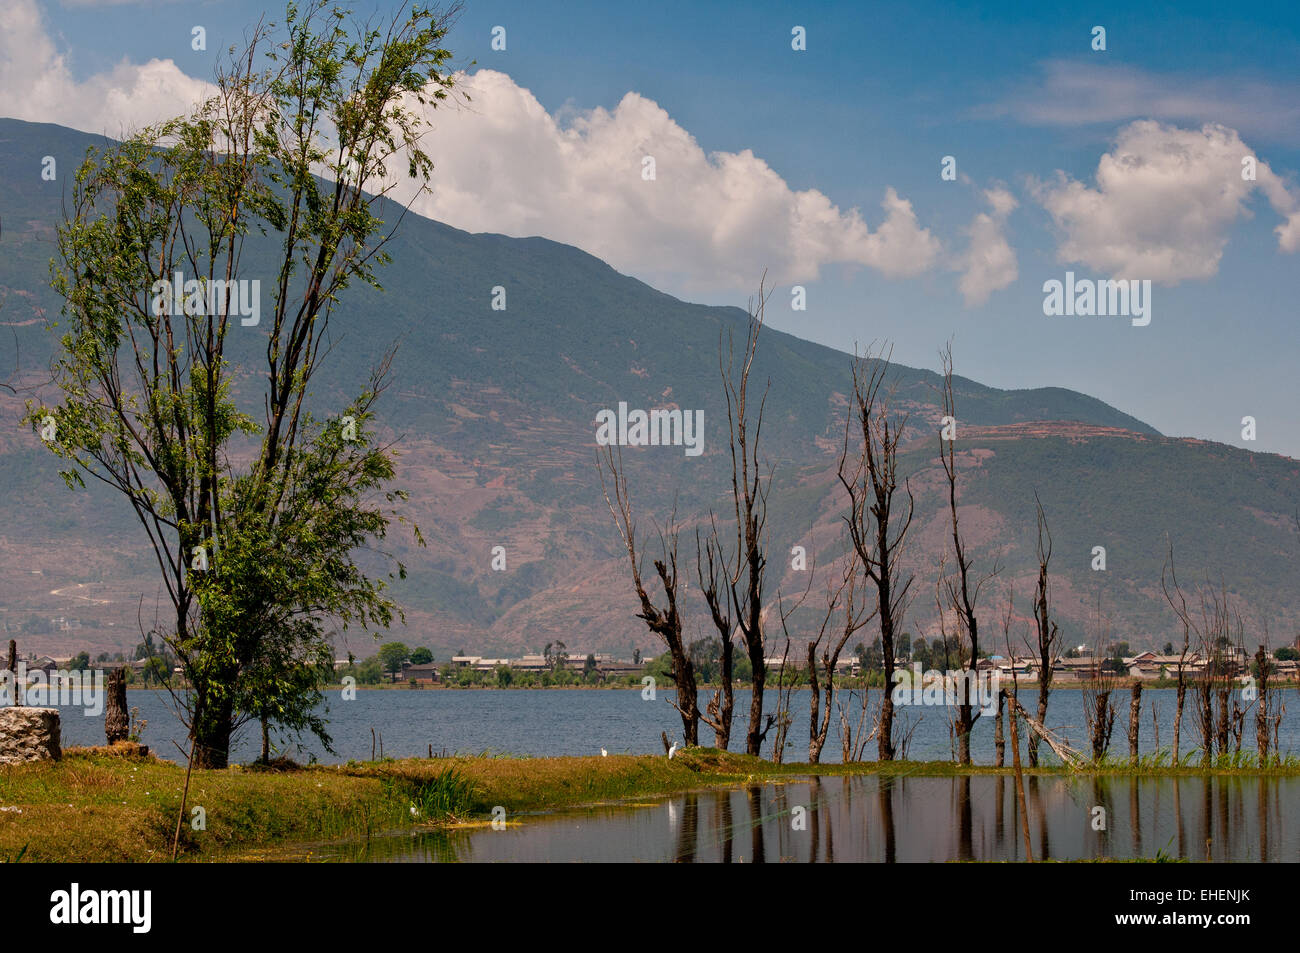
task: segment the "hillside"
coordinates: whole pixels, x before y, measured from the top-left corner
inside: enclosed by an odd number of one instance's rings
[[[408,214],[381,275],[384,291],[356,290],[330,326],[335,345],[313,396],[319,413],[338,407],[390,345],[399,345],[392,386],[379,407],[384,425],[402,448],[399,481],[430,546],[403,551],[411,576],[397,592],[409,615],[403,640],[445,651],[521,652],[560,638],[573,650],[653,649],[634,613],[624,566],[595,471],[594,418],[602,408],[674,406],[705,411],[704,454],[689,458],[677,447],[628,452],[632,489],[643,523],[665,515],[675,499],[686,523],[719,506],[728,469],[717,361],[720,334],[744,335],[745,311],[687,304],[619,273],[588,253],[544,239],[468,233]],[[1300,498],[1300,465],[1286,458],[1159,436],[1150,426],[1089,396],[1065,389],[1001,390],[961,378],[958,389],[966,525],[982,557],[1005,566],[985,604],[988,617],[1001,616],[998,589],[1012,582],[1021,599],[1030,593],[1034,491],[1044,501],[1056,540],[1057,595],[1069,638],[1083,637],[1100,588],[1117,637],[1157,645],[1173,634],[1158,588],[1166,532],[1174,538],[1185,573],[1219,572],[1275,634],[1293,635],[1299,619],[1291,575],[1300,565],[1289,515]],[[0,620],[30,648],[50,653],[127,646],[138,640],[138,617],[151,625],[158,589],[146,548],[126,506],[97,490],[68,492],[35,437],[17,426],[20,402],[0,391]],[[834,472],[850,381],[850,356],[769,328],[763,332],[755,376],[771,381],[763,443],[776,471],[770,518],[773,576],[769,591],[803,588],[793,573],[778,579],[793,544],[819,550],[823,560],[835,552],[840,498]],[[0,119],[0,380],[18,360],[29,383],[49,360],[54,337],[43,325],[59,306],[47,286],[53,231],[70,178],[92,137],[57,127]],[[933,615],[933,580],[944,537],[936,474],[937,375],[897,366],[897,395],[911,426],[906,468],[917,494],[917,534],[909,557],[918,575],[911,630],[926,630]],[[251,369],[264,339],[258,328],[235,328],[230,350],[250,412],[258,406]],[[57,156],[59,180],[40,181],[41,156]],[[1088,570],[1094,545],[1107,546],[1107,573]],[[506,546],[507,572],[490,570],[490,550]],[[506,288],[507,310],[491,310],[492,288]],[[864,338],[889,338],[890,327],[864,327]],[[258,246],[250,240],[245,260],[258,261]],[[349,648],[370,651],[354,635]]]

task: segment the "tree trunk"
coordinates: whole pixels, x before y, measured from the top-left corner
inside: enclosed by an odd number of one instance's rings
[[[1029,830],[1022,768],[1019,753],[1017,713],[1019,706],[1018,701],[1013,701],[1012,709],[1009,713],[1018,810],[1019,814],[1027,861],[1033,863],[1032,847]]]
[[[998,707],[996,716],[994,740],[995,744],[995,767],[1004,767],[1005,759],[1004,716],[1004,705],[1005,697],[1004,690],[1000,690],[998,697]]]
[[[228,700],[215,705],[196,707],[190,736],[194,746],[193,765],[198,768],[223,769],[228,767],[230,739],[233,729],[233,704]]]
[[[125,667],[119,667],[109,673],[105,714],[105,731],[108,745],[127,740],[129,735],[130,719],[126,698]]]
[[[1219,708],[1216,735],[1217,746],[1219,754],[1223,754],[1227,752],[1229,741],[1229,714],[1228,710],[1229,692],[1228,688],[1218,688],[1217,695]]]
[[[748,653],[753,674],[750,713],[746,738],[746,753],[755,756],[760,756],[764,733],[761,724],[764,701],[763,694],[766,681],[766,674],[763,656],[763,647],[761,643],[748,645]]]
[[[1130,764],[1137,765],[1139,758],[1139,721],[1141,705],[1141,698],[1143,687],[1140,681],[1135,680],[1132,684],[1128,734]]]
[[[1259,690],[1256,714],[1256,729],[1258,764],[1261,769],[1267,765],[1269,751],[1269,682],[1268,659],[1262,644],[1255,657],[1259,674]]]
[[[1173,750],[1172,765],[1177,766],[1180,761],[1180,728],[1185,704],[1186,688],[1185,676],[1181,664],[1178,673],[1178,679],[1176,699],[1176,711],[1173,726]]]
[[[1037,703],[1037,716],[1039,723],[1045,725],[1048,706],[1048,700],[1051,682],[1050,675],[1045,682],[1040,662],[1040,670],[1039,677],[1040,685]],[[1038,748],[1040,740],[1037,735],[1031,732],[1027,742],[1029,767],[1034,768],[1038,766]]]

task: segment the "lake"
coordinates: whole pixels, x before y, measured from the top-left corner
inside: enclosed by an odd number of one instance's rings
[[[327,693],[325,707],[335,752],[331,755],[312,737],[298,744],[275,737],[276,751],[302,761],[336,762],[371,758],[373,729],[376,756],[382,738],[383,754],[392,757],[426,756],[431,745],[434,752],[477,754],[485,752],[538,756],[595,755],[603,747],[611,753],[662,753],[661,731],[680,741],[681,720],[669,703],[673,692],[660,690],[654,700],[644,700],[640,690],[510,690],[395,689],[357,691],[353,700],[344,700],[339,689]],[[141,740],[162,758],[182,757],[175,745],[184,745],[186,733],[165,691],[129,690],[128,702],[148,724]],[[953,746],[945,707],[912,706],[899,711],[912,730],[906,756],[914,760],[952,760]],[[1052,693],[1047,722],[1078,750],[1088,749],[1081,690],[1059,690]],[[1174,690],[1144,691],[1140,731],[1140,751],[1150,753],[1156,741],[1151,708],[1155,704],[1161,747],[1171,746],[1175,698]],[[103,718],[87,716],[78,708],[63,708],[63,745],[104,744]],[[795,691],[791,705],[793,719],[784,761],[807,761],[809,692]],[[978,764],[994,763],[993,718],[980,718],[972,735],[972,757]],[[1298,702],[1285,711],[1278,738],[1282,752],[1300,753],[1300,706]],[[1111,756],[1127,756],[1128,693],[1118,693]],[[231,760],[250,761],[261,751],[258,726],[248,725],[237,735]],[[743,750],[750,694],[737,690],[731,750]],[[1188,753],[1198,742],[1190,692],[1182,726],[1182,750]],[[825,762],[841,760],[837,712],[822,756]],[[1243,750],[1254,750],[1253,711],[1243,733]],[[1030,712],[1035,711],[1036,692],[1021,689],[1021,702]],[[712,745],[713,730],[701,724],[700,744]],[[859,703],[855,695],[847,712],[856,726]],[[1275,696],[1291,700],[1297,689],[1289,687]],[[875,740],[868,742],[864,758],[875,757]],[[770,735],[763,756],[772,757],[774,740]],[[776,704],[775,692],[767,692],[768,711]],[[874,690],[871,703],[879,702],[880,690]],[[701,708],[709,696],[701,691]]]
[[[301,845],[279,853],[275,859],[341,861],[433,862],[872,862],[1023,861],[1026,851],[1013,778],[1004,776],[946,777],[818,777],[680,795],[653,804],[601,807],[543,815],[517,815],[502,831],[486,827],[397,834],[344,843]],[[1030,849],[1035,860],[1122,859],[1168,857],[1200,861],[1267,862],[1300,860],[1300,826],[1286,823],[1300,808],[1300,778],[1084,778],[1029,776],[1025,779]]]

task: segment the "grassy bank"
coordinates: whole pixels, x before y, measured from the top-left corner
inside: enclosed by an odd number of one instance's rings
[[[346,839],[435,824],[484,820],[498,804],[511,814],[665,795],[695,789],[810,774],[808,764],[778,765],[749,756],[694,748],[670,760],[660,756],[557,758],[476,757],[396,760],[275,770],[249,767],[193,772],[180,849],[181,860],[219,859],[293,841]],[[161,862],[169,860],[185,778],[184,766],[148,757],[125,757],[100,750],[70,749],[61,761],[0,767],[0,859],[10,861],[126,861]],[[824,775],[871,774],[936,777],[1011,773],[1009,768],[963,767],[945,762],[821,764],[815,770]],[[1295,764],[1270,769],[1139,766],[1136,770],[1117,764],[1090,770],[1087,774],[1144,776],[1267,775],[1300,776]],[[195,807],[202,807],[207,829],[192,830]],[[1044,767],[1033,773],[1047,776],[1067,773],[1062,767]]]

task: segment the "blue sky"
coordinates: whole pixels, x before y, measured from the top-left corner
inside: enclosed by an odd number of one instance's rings
[[[433,144],[444,192],[423,210],[459,226],[568,240],[671,293],[693,300],[743,305],[764,265],[778,278],[767,320],[776,327],[838,348],[888,338],[900,363],[935,368],[938,348],[952,336],[959,373],[999,387],[1065,386],[1095,395],[1170,434],[1201,437],[1299,457],[1297,293],[1300,285],[1300,18],[1294,4],[991,4],[470,2],[450,38],[460,67],[493,76],[478,107],[518,106],[524,118],[480,137],[470,119],[449,117]],[[264,3],[11,0],[39,11],[38,29],[57,53],[66,83],[131,86],[130,68],[156,59],[197,80],[209,78],[217,52],[269,9]],[[1044,317],[1043,281],[1080,276],[1153,278],[1152,323],[1138,328],[1122,317]],[[654,193],[607,167],[628,157],[628,143],[661,159]],[[687,213],[722,188],[731,189],[722,208],[745,213],[725,236]],[[48,68],[16,38],[0,55],[30,75]],[[568,200],[516,209],[555,180],[562,165]],[[83,127],[94,120],[67,113],[66,95],[44,107],[45,120]],[[974,268],[971,249],[998,250],[965,295],[960,282]],[[1243,184],[1232,172],[1246,153],[1261,163],[1258,182]],[[39,97],[0,96],[0,114],[16,115]],[[882,229],[888,190],[899,199],[896,230]],[[808,310],[789,309],[792,284],[808,288]],[[189,49],[194,24],[209,31],[206,54]],[[959,181],[941,181],[940,161],[955,156]],[[584,221],[584,205],[609,207],[612,219]],[[1242,441],[1241,417],[1258,419],[1258,440]],[[483,179],[473,149],[492,153],[491,176]],[[506,27],[507,50],[490,49],[492,27]],[[807,50],[790,49],[794,25],[806,27]],[[1106,27],[1106,51],[1090,49],[1095,25]],[[817,199],[828,227],[809,221],[810,196]],[[1096,176],[1108,153],[1115,178],[1104,186]]]

